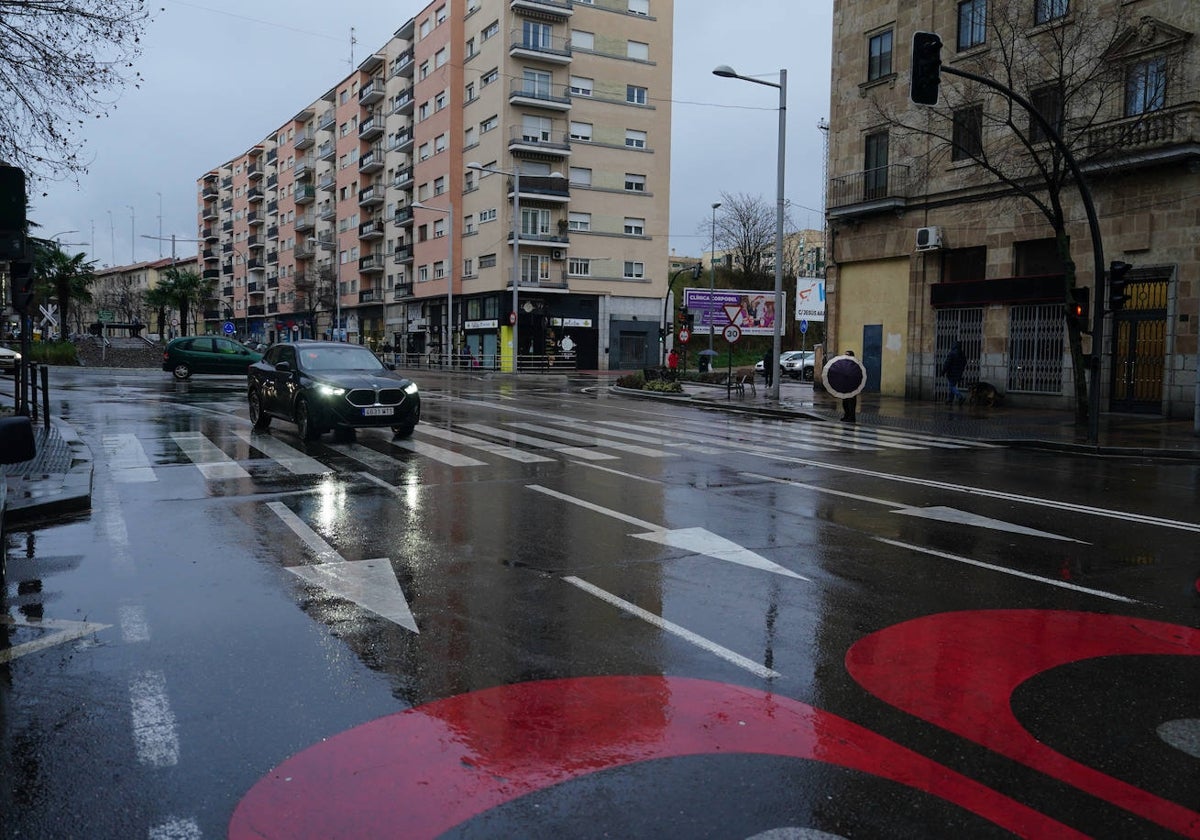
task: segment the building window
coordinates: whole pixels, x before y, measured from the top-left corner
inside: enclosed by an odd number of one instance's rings
[[[479,223],[484,223],[494,221],[497,217],[497,212],[496,208],[491,208],[480,211],[479,216]]]
[[[431,103],[427,101],[419,106],[418,113],[418,121],[422,121],[428,118],[430,113]]]
[[[481,33],[481,40],[485,41],[497,35],[499,31],[499,20],[492,22],[483,29]]]
[[[422,265],[418,267],[417,276],[417,281],[421,283],[429,281],[429,265]]]
[[[498,117],[494,115],[480,122],[480,133],[486,133],[495,129],[498,125]]]
[[[864,139],[864,201],[885,197],[888,189],[888,155],[889,139],[887,131],[869,133]]]
[[[463,217],[464,234],[470,234],[475,232],[475,218],[473,214],[468,214]]]
[[[469,59],[476,54],[476,42],[474,37],[467,39],[465,46],[465,57]]]
[[[580,96],[592,96],[593,92],[593,79],[585,77],[570,76],[570,94]]]
[[[438,176],[434,181],[433,193],[435,196],[443,194],[446,190],[446,176]]]
[[[498,68],[494,68],[481,75],[480,80],[480,86],[485,87],[496,81],[498,78]]]
[[[479,259],[479,264],[480,268],[496,267],[497,263],[497,257],[495,253],[489,254],[481,255]]]
[[[588,50],[589,51],[594,50],[594,33],[578,30],[572,30],[571,35],[571,47],[574,49]]]
[[[1050,85],[1030,91],[1030,101],[1036,111],[1049,123],[1056,133],[1061,132],[1062,120],[1062,94],[1058,85]],[[1031,143],[1043,142],[1050,139],[1040,122],[1031,115],[1028,134]]]
[[[448,48],[444,47],[435,53],[434,60],[434,64],[435,68],[439,68],[445,65],[445,64],[448,59]]]
[[[874,35],[869,38],[867,81],[873,81],[891,75],[893,71],[892,62],[893,32],[889,30]]]
[[[649,16],[649,0],[628,0],[628,9],[629,13],[644,16]]]
[[[447,99],[447,93],[443,91],[435,95],[433,102],[435,112],[443,109],[446,107]]]
[[[987,0],[963,0],[958,7],[958,26],[957,47],[959,51],[982,45],[986,40]]]
[[[521,254],[521,273],[520,282],[536,285],[549,280],[550,260],[546,255],[527,255]]]
[[[440,153],[446,151],[448,140],[448,134],[441,134],[434,139],[434,147],[435,153]]]
[[[431,27],[431,23],[430,19],[426,19],[421,22],[419,29],[419,38],[424,38],[429,34]]]
[[[573,257],[568,260],[567,270],[569,275],[586,277],[590,275],[590,259]]]
[[[423,80],[428,77],[431,70],[429,61],[425,61],[420,65],[418,75],[418,80]]]
[[[591,141],[593,128],[592,123],[570,121],[570,140]]]
[[[646,186],[646,176],[640,174],[626,173],[624,180],[624,188],[626,191],[645,192]]]
[[[637,261],[624,261],[623,277],[627,279],[644,279],[644,263]]]
[[[624,220],[624,232],[626,235],[639,236],[644,236],[645,230],[645,221],[643,218],[627,217]]]
[[[955,161],[977,158],[982,154],[982,134],[983,112],[982,106],[978,105],[956,110],[953,115],[953,133],[951,159]]]
[[[433,264],[433,277],[436,279],[441,279],[445,277],[445,265],[444,261],[438,261]]]
[[[465,258],[463,262],[463,276],[471,277],[475,275],[474,266],[474,260],[471,258]]]
[[[646,148],[647,140],[647,133],[643,131],[627,129],[625,133],[625,146],[632,148],[642,149]]]
[[[1065,17],[1068,12],[1068,0],[1035,0],[1035,23],[1040,24]]]
[[[435,10],[435,16],[436,24],[441,24],[446,20],[447,12],[446,6],[444,5]]]
[[[626,101],[631,104],[646,105],[648,101],[648,89],[644,87],[633,85],[627,85]]]
[[[427,142],[422,144],[418,149],[418,160],[422,161],[425,160],[431,156],[431,144]]]
[[[1165,107],[1166,69],[1166,58],[1159,56],[1138,63],[1129,68],[1126,75],[1124,112],[1126,116],[1133,116],[1160,110]]]
[[[552,120],[546,117],[523,114],[522,119],[522,141],[535,143],[548,142],[552,139]]]
[[[569,183],[573,185],[582,186],[591,186],[592,182],[592,171],[590,168],[576,167],[569,167]]]
[[[942,282],[966,282],[982,280],[986,279],[986,268],[987,250],[986,246],[965,248],[947,249],[942,251],[942,265],[941,278]]]
[[[591,213],[569,212],[568,221],[568,229],[572,231],[591,231]]]
[[[1014,275],[1020,277],[1062,275],[1065,269],[1059,253],[1056,239],[1052,237],[1014,242]]]
[[[649,44],[630,40],[627,43],[627,57],[636,60],[649,61]]]
[[[472,82],[465,85],[465,102],[468,103],[472,102],[476,98],[475,89],[475,83]]]

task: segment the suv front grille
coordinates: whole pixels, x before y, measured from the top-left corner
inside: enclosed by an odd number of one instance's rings
[[[405,394],[402,388],[386,388],[377,391],[370,389],[356,389],[349,391],[346,395],[346,400],[356,407],[367,407],[377,405],[400,405],[404,400]]]

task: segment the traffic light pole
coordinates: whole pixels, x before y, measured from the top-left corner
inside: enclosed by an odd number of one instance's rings
[[[941,64],[939,72],[974,81],[1001,92],[1023,107],[1038,124],[1062,155],[1077,184],[1088,223],[1094,262],[1094,284],[1096,288],[1093,304],[1092,354],[1090,364],[1088,423],[1088,443],[1098,444],[1100,397],[1100,354],[1103,344],[1104,296],[1101,292],[1106,276],[1102,240],[1091,190],[1072,152],[1061,138],[1056,128],[1026,99],[1011,89],[990,78]]]

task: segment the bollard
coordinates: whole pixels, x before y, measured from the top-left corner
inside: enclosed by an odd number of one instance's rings
[[[40,369],[42,394],[43,414],[42,419],[44,429],[48,431],[50,426],[50,412],[48,388],[48,366],[42,365]]]

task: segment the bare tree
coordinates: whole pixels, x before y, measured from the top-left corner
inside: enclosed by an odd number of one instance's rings
[[[150,15],[143,0],[0,0],[0,157],[38,179],[86,173],[80,135],[87,118],[106,116],[115,106],[113,95],[131,81],[137,84],[141,78],[132,70],[133,60],[141,54],[141,35]]]
[[[986,16],[972,22],[988,49],[960,55],[953,66],[999,83],[1028,101],[1054,130],[1083,170],[1104,173],[1105,164],[1141,138],[1147,120],[1163,109],[1170,76],[1182,76],[1183,37],[1160,31],[1149,18],[1131,22],[1123,5],[1071,4],[1070,20],[1052,25],[1036,21],[1028,0],[992,0],[984,6]],[[872,121],[889,123],[897,155],[913,161],[916,178],[931,178],[950,161],[974,161],[975,169],[954,171],[961,200],[1008,198],[1019,204],[1032,206],[1045,218],[1054,237],[1064,276],[1063,299],[1068,305],[1077,280],[1064,202],[1078,189],[1062,148],[1050,141],[1043,124],[1015,99],[977,81],[942,73],[938,106],[918,107],[883,95],[873,98]],[[1074,372],[1077,420],[1087,421],[1088,385],[1080,332],[1074,319],[1066,319]],[[1163,63],[1141,66],[1151,44]],[[1102,277],[1095,279],[1097,295],[1104,286]]]
[[[294,312],[304,313],[311,326],[315,337],[317,328],[317,315],[322,312],[329,312],[333,309],[335,278],[334,269],[331,264],[327,263],[297,276],[295,280],[295,299]]]
[[[716,250],[728,252],[732,257],[733,267],[742,272],[752,284],[773,271],[776,230],[776,209],[774,203],[769,203],[759,196],[721,192],[721,205],[716,214],[715,231]],[[697,234],[707,240],[711,238],[711,221],[707,221],[697,227]],[[785,215],[785,231],[790,229],[790,222]]]

